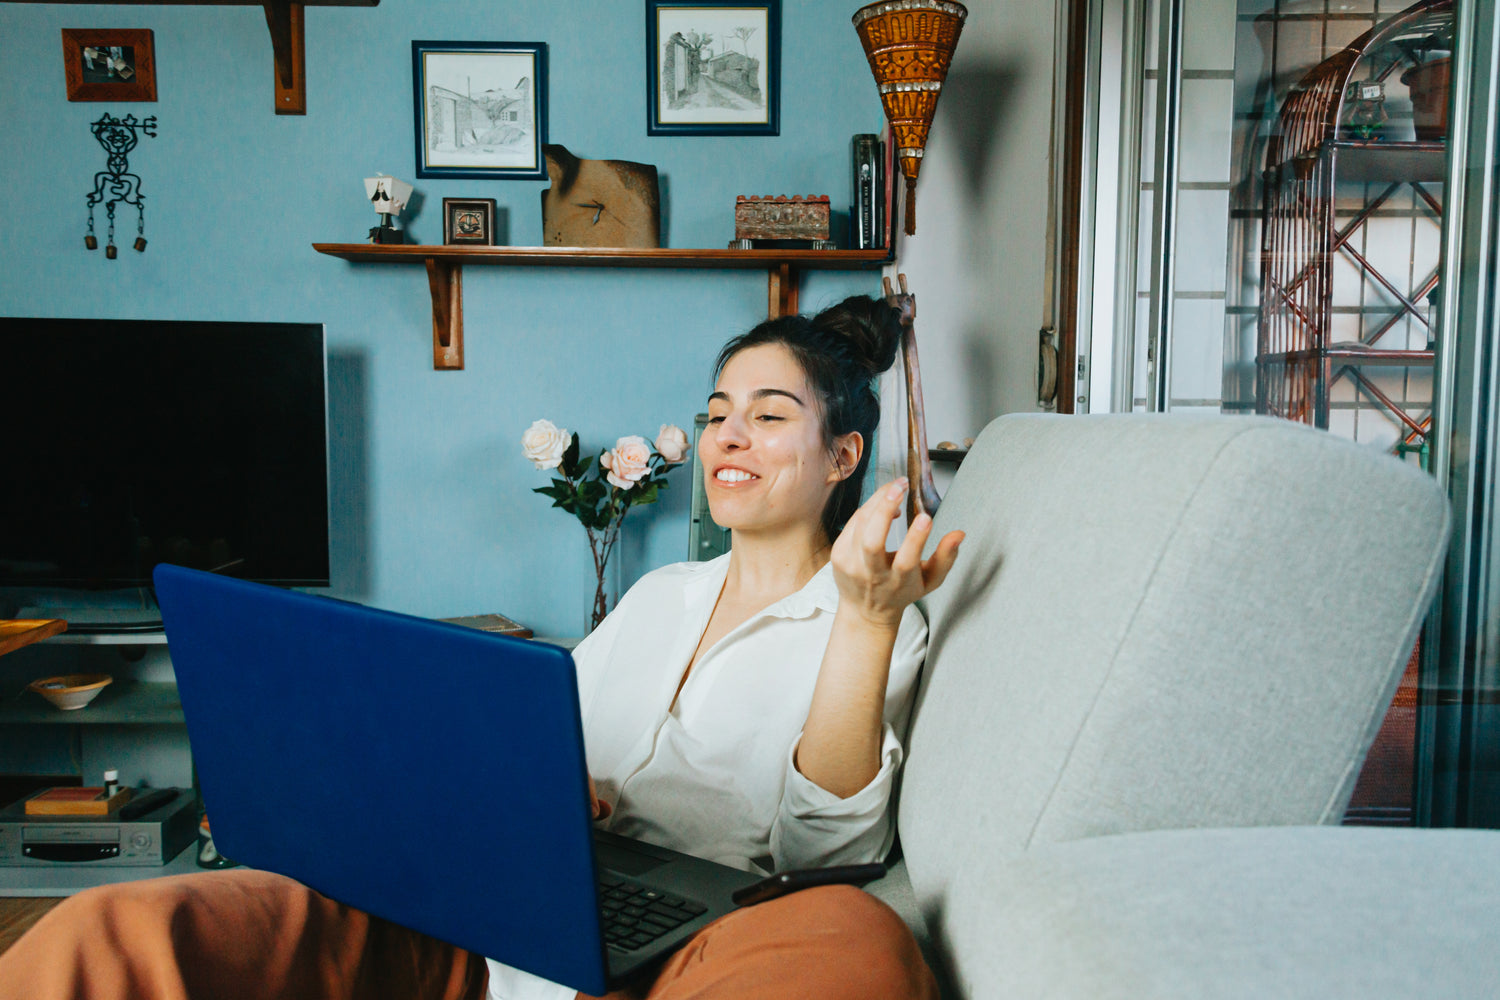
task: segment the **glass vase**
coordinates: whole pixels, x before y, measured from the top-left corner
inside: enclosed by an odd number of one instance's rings
[[[620,558],[618,552],[611,552],[601,572],[596,571],[592,555],[586,562],[588,576],[583,610],[582,635],[588,635],[617,604],[621,595],[620,578]]]

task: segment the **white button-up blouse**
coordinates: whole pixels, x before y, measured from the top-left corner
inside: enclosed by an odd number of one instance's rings
[[[830,564],[823,567],[803,588],[750,617],[703,653],[673,703],[678,685],[705,630],[725,580],[729,554],[708,562],[674,564],[648,574],[633,586],[603,623],[574,650],[587,758],[600,797],[614,807],[602,826],[615,832],[747,870],[772,871],[881,860],[895,837],[890,801],[903,755],[902,744],[927,640],[927,627],[916,607],[908,607],[901,624],[887,682],[880,770],[865,788],[844,800],[806,779],[792,763],[839,602]],[[571,992],[490,962],[491,996],[515,1000],[535,996],[572,996]]]

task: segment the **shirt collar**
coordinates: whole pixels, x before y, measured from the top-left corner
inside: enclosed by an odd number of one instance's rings
[[[809,618],[817,611],[837,612],[838,593],[830,562],[822,567],[802,588],[767,607],[753,617],[770,616],[790,619]],[[690,609],[701,603],[711,603],[716,600],[726,577],[731,554],[726,553],[714,559],[697,565],[697,571],[685,587],[686,604]]]

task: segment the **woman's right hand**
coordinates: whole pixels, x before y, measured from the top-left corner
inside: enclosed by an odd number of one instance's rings
[[[884,485],[854,513],[832,547],[831,562],[840,597],[839,611],[857,614],[866,621],[897,629],[906,607],[939,587],[955,562],[964,533],[956,530],[945,534],[926,561],[920,557],[932,529],[932,519],[926,512],[914,519],[896,553],[886,550],[886,539],[891,527],[900,515],[908,483],[905,476]]]

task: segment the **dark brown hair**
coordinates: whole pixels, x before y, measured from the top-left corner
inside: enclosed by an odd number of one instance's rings
[[[835,439],[855,431],[861,434],[864,446],[854,472],[836,485],[822,514],[822,526],[832,542],[859,506],[880,408],[874,380],[893,365],[901,334],[897,311],[883,300],[855,295],[809,318],[799,315],[770,319],[728,342],[720,352],[714,366],[715,380],[730,359],[744,349],[775,343],[787,347],[800,366],[819,403],[823,441],[831,449]]]

